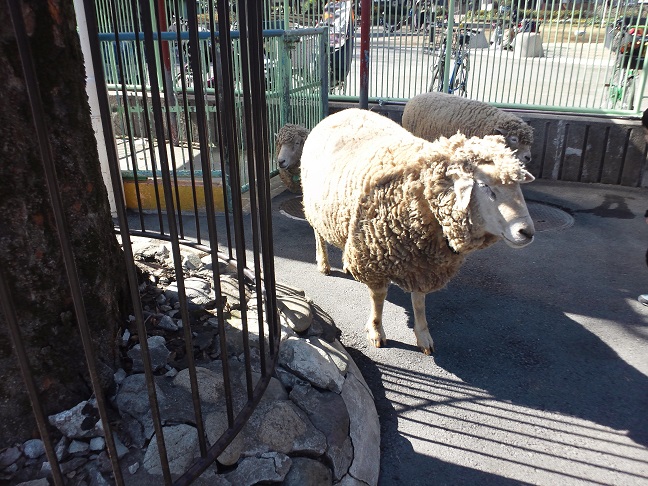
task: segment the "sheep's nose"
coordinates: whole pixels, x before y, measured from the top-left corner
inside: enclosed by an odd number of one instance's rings
[[[535,229],[532,227],[526,227],[519,229],[519,233],[524,237],[529,239],[533,238],[535,233]]]
[[[282,160],[278,160],[278,164],[280,168],[285,168],[286,164],[286,160],[284,159],[280,159]]]
[[[529,155],[525,155],[524,158],[526,162],[530,162],[531,160],[531,156]]]

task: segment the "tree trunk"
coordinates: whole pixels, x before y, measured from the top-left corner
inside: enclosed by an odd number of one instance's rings
[[[49,414],[66,409],[89,397],[92,393],[51,207],[45,181],[43,167],[13,29],[5,0],[0,2],[0,70],[3,80],[0,96],[0,270],[9,284],[24,342],[45,412]],[[116,335],[121,317],[121,305],[127,284],[122,253],[115,237],[106,190],[102,178],[85,87],[85,74],[72,2],[59,0],[22,0],[22,12],[37,73],[53,157],[79,276],[81,280],[85,306],[104,388],[110,386],[117,356]],[[0,309],[0,448],[14,442],[37,436],[37,431],[8,332],[5,317]]]

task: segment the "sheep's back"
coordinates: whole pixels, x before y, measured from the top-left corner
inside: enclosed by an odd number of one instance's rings
[[[449,137],[459,132],[469,137],[483,137],[494,133],[498,121],[503,116],[509,115],[487,103],[438,92],[418,94],[406,103],[402,119],[402,126],[416,136],[429,141],[435,140],[442,136]]]

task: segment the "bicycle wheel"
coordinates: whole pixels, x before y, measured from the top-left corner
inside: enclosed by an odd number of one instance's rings
[[[444,67],[445,63],[443,61],[439,61],[434,67],[433,76],[428,88],[428,92],[442,91],[443,86]]]
[[[467,97],[467,76],[468,70],[466,66],[462,64],[457,71],[452,88],[452,93],[460,96]]]

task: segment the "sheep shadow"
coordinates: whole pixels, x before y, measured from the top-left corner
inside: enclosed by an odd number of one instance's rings
[[[527,298],[520,293],[502,291],[469,277],[469,272],[464,272],[444,290],[428,295],[426,302],[427,318],[436,349],[435,363],[467,384],[483,389],[499,400],[539,410],[554,412],[583,419],[627,433],[631,440],[648,447],[648,377],[622,359],[617,352],[596,335],[565,315],[568,310],[548,305],[540,299]],[[414,328],[409,294],[393,287],[388,294],[388,301],[407,309],[409,327]],[[614,319],[603,311],[596,316],[602,319]],[[402,347],[391,341],[391,347]]]

